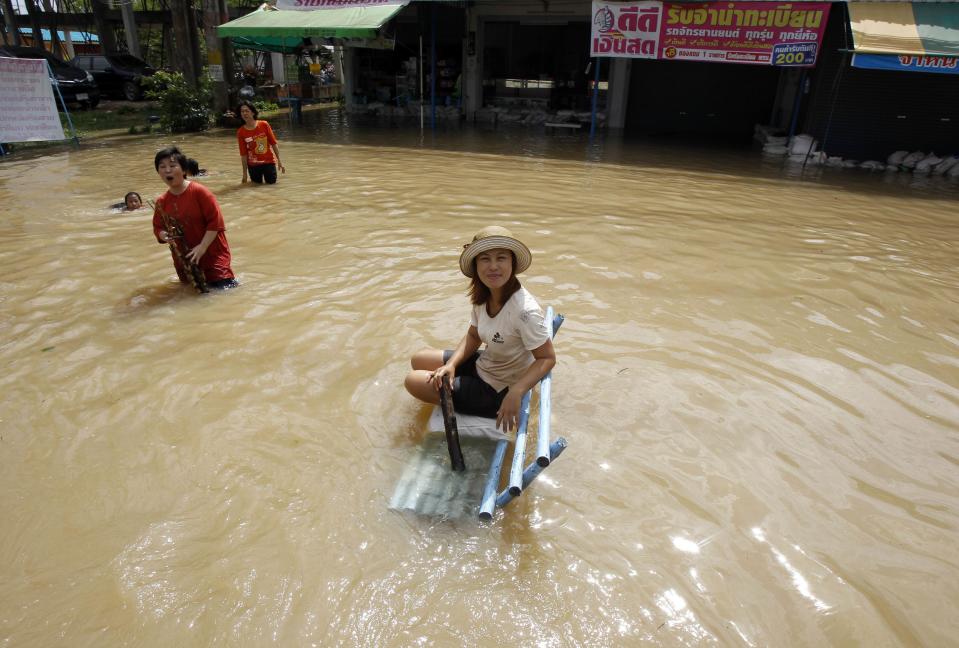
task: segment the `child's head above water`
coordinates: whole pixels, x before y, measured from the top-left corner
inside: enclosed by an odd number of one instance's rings
[[[142,199],[140,195],[136,192],[131,191],[126,194],[124,198],[124,202],[126,210],[131,211],[138,209],[142,207]]]
[[[184,168],[187,175],[197,177],[195,176],[205,175],[206,171],[205,169],[201,169],[197,161],[193,159],[187,159],[186,164],[188,165]]]

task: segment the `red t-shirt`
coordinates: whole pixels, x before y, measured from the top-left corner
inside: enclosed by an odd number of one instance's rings
[[[179,195],[175,195],[168,191],[156,200],[158,208],[177,220],[181,224],[188,249],[198,245],[207,231],[216,231],[217,235],[199,261],[199,265],[208,281],[235,278],[231,268],[231,253],[225,234],[225,225],[222,213],[215,197],[210,190],[195,181],[190,181],[185,191]],[[163,242],[159,237],[159,232],[164,229],[162,218],[158,212],[153,216],[153,228],[158,241]],[[174,264],[181,279],[186,276],[174,257]]]
[[[247,129],[245,125],[240,127],[237,132],[237,137],[240,155],[246,157],[248,166],[276,163],[276,159],[269,145],[275,145],[277,141],[270,125],[267,121],[258,120],[254,129]]]

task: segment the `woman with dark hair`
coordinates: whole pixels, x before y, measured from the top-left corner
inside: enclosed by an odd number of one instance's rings
[[[444,381],[452,384],[454,408],[459,412],[496,419],[496,425],[506,432],[517,428],[522,396],[550,371],[555,364],[555,354],[541,307],[515,276],[531,265],[531,252],[504,227],[490,226],[480,231],[464,249],[459,259],[460,271],[471,279],[469,291],[472,307],[468,331],[454,351],[424,350],[415,354],[411,360],[412,371],[406,376],[405,385],[410,394],[427,403],[439,404],[439,391]],[[484,342],[486,346],[482,353],[477,352]]]
[[[126,211],[134,211],[141,208],[143,206],[142,199],[139,193],[132,191],[125,194],[123,206]]]
[[[166,231],[162,213],[177,221],[187,248],[186,261],[197,264],[204,275],[207,285],[212,288],[231,288],[238,285],[231,267],[231,253],[225,234],[225,222],[216,198],[210,190],[196,181],[186,179],[191,169],[198,169],[197,161],[187,158],[177,147],[168,147],[158,152],[155,157],[155,170],[169,189],[157,200],[153,220],[153,227],[157,242],[167,245],[176,234]],[[181,282],[189,282],[187,271],[174,255],[174,265]]]
[[[284,174],[286,169],[281,162],[276,138],[269,123],[258,119],[258,111],[250,101],[240,101],[236,114],[243,118],[244,124],[236,131],[243,172],[242,182],[246,183],[249,179],[256,183],[275,184],[277,179],[277,167]]]

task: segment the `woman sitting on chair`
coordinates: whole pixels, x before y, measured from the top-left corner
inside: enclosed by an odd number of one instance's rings
[[[532,295],[522,287],[516,275],[528,269],[531,263],[531,252],[504,227],[491,226],[481,230],[465,248],[459,260],[461,272],[471,279],[469,294],[473,304],[468,331],[454,351],[422,350],[411,358],[412,371],[406,376],[405,385],[410,394],[425,402],[437,404],[443,380],[452,383],[453,402],[457,412],[496,419],[496,425],[506,433],[517,428],[522,396],[552,369],[556,361],[553,347],[541,308]],[[483,353],[478,352],[481,343],[487,344]]]

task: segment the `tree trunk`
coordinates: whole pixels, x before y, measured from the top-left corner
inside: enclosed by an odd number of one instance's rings
[[[215,113],[219,115],[226,111],[229,106],[229,82],[232,78],[231,67],[232,53],[229,39],[220,39],[216,33],[216,27],[223,22],[222,13],[225,8],[224,0],[203,0],[204,13],[203,17],[208,69],[212,81],[212,85]]]
[[[114,30],[106,19],[106,9],[103,0],[90,0],[91,10],[103,53],[107,54],[114,53],[118,51]]]
[[[224,38],[219,40],[222,44],[224,80],[226,84],[228,93],[234,78],[234,54],[231,38]],[[229,11],[228,0],[219,0],[220,18],[217,25],[229,22]],[[227,101],[231,101],[230,96]]]
[[[172,32],[172,25],[164,23],[162,27],[161,44],[161,62],[160,66],[163,68],[173,67],[174,54]]]
[[[33,39],[33,46],[39,48],[44,48],[44,41],[42,37],[42,33],[36,7],[33,0],[25,0],[24,4],[28,14],[31,26]]]
[[[191,39],[188,15],[191,10],[189,0],[170,0],[174,45],[172,51],[173,56],[171,63],[175,69],[183,73],[185,79],[190,86],[196,88],[198,84],[198,77],[196,71],[196,63],[193,56],[195,37]]]
[[[196,8],[192,0],[186,0],[186,13],[188,32],[190,51],[190,57],[193,67],[194,87],[198,87],[200,78],[203,70],[203,63],[200,57],[200,38],[198,26],[196,18]]]
[[[43,0],[45,11],[52,14],[50,22],[48,25],[50,32],[51,51],[63,58],[69,58],[64,53],[58,33],[58,7],[53,6],[51,0]]]
[[[133,2],[122,2],[120,9],[123,21],[125,38],[128,52],[134,56],[142,58],[137,28],[134,15],[134,9]]]
[[[16,22],[15,13],[12,4],[12,0],[2,0],[2,5],[4,20],[6,26],[5,43],[8,37],[16,47],[22,44],[19,31]]]

